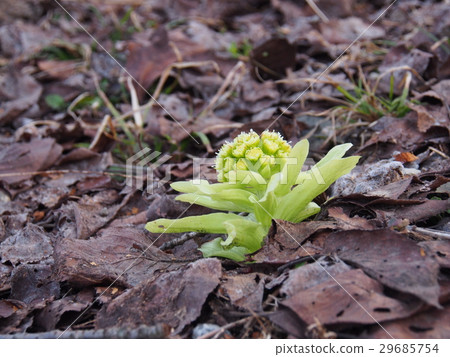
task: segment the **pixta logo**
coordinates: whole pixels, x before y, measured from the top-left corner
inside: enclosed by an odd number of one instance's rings
[[[153,193],[155,188],[160,187],[170,181],[170,165],[166,165],[163,178],[157,178],[156,169],[166,162],[170,160],[171,156],[157,151],[152,151],[148,148],[144,148],[126,160],[126,185],[138,190],[146,190],[149,194]],[[146,187],[143,186],[146,182]]]

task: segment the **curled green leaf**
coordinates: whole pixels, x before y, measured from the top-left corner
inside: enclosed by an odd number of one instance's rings
[[[224,247],[222,244],[223,240],[221,238],[217,238],[209,242],[203,244],[199,249],[202,253],[205,258],[212,257],[220,257],[230,259],[236,261],[241,261],[245,260],[245,255],[253,253],[246,248],[241,246]]]
[[[147,223],[145,227],[148,230],[153,233],[177,233],[188,232],[213,233],[221,234],[222,233],[227,233],[226,227],[224,226],[224,222],[231,219],[243,218],[235,214],[223,213],[214,213],[200,216],[191,216],[178,219],[160,219]]]

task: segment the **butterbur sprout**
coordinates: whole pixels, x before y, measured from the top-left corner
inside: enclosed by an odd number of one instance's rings
[[[178,233],[191,231],[226,235],[226,239],[218,238],[204,244],[200,249],[205,257],[216,256],[241,261],[246,259],[246,255],[251,254],[260,249],[274,219],[298,223],[318,213],[321,209],[313,200],[341,176],[350,172],[356,166],[359,156],[343,157],[352,144],[338,145],[329,151],[326,156],[308,171],[301,171],[309,150],[308,140],[302,140],[292,147],[283,139],[279,133],[266,131],[259,135],[253,131],[239,134],[231,143],[225,143],[217,154],[216,167],[219,183],[211,184],[207,180],[177,182],[170,184],[172,188],[183,193],[175,198],[180,201],[201,205],[213,209],[226,212],[186,217],[179,219],[160,219],[147,223],[146,229],[154,233]]]

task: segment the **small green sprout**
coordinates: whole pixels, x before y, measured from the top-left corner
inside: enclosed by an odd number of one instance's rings
[[[232,58],[237,59],[241,58],[242,57],[249,57],[251,51],[252,51],[253,47],[250,42],[246,38],[243,42],[239,43],[239,44],[233,41],[230,45],[228,49],[229,52]]]
[[[64,110],[67,106],[67,104],[63,97],[58,94],[50,94],[45,97],[45,101],[48,106],[52,109],[57,111],[62,110]]]
[[[309,170],[301,171],[309,150],[309,144],[307,140],[300,141],[292,148],[278,133],[266,131],[259,135],[252,131],[238,135],[231,143],[226,143],[219,152],[216,161],[219,184],[211,184],[204,180],[177,182],[170,186],[183,194],[176,197],[180,201],[198,204],[209,208],[229,212],[186,217],[174,220],[168,219],[160,219],[147,223],[146,229],[154,233],[177,233],[194,231],[205,233],[227,234],[227,239],[217,238],[204,244],[200,249],[205,257],[217,256],[240,261],[245,260],[245,255],[251,254],[260,249],[274,219],[278,219],[296,223],[300,222],[320,211],[320,207],[312,201],[342,175],[349,173],[357,164],[359,157],[355,156],[343,158],[346,151],[350,148],[352,144],[343,144],[335,147],[321,160]]]

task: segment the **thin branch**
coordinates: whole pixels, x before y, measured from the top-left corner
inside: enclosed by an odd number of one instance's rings
[[[329,19],[328,18],[316,4],[314,1],[315,0],[306,0],[307,3],[311,8],[323,22],[328,23],[329,23]]]

